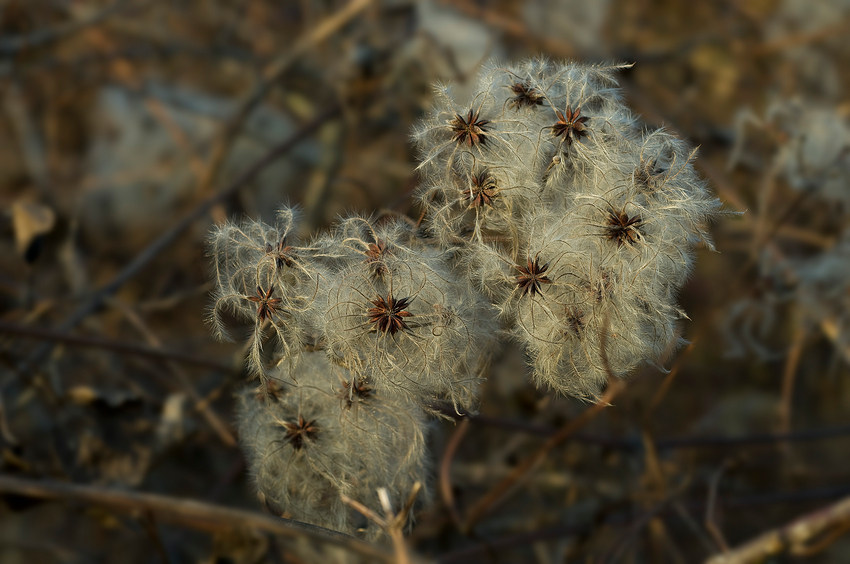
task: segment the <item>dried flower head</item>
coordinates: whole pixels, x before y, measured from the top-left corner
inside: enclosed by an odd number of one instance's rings
[[[447,122],[453,134],[451,139],[461,145],[466,145],[470,147],[477,145],[484,145],[487,139],[487,127],[490,122],[479,118],[479,112],[470,108],[465,118],[459,114],[455,114],[455,117]]]
[[[297,419],[281,422],[281,426],[284,428],[286,440],[290,443],[295,450],[300,450],[307,443],[314,441],[319,432],[319,428],[315,421],[306,421],[302,415],[298,415]]]
[[[542,105],[544,99],[544,95],[527,81],[522,82],[513,82],[509,87],[514,96],[508,100],[508,106],[513,109],[517,109]]]
[[[384,487],[396,501],[424,474],[424,413],[439,401],[461,408],[474,407],[477,390],[498,335],[515,337],[529,355],[533,382],[576,397],[595,398],[611,374],[624,376],[641,364],[653,362],[677,345],[675,324],[683,315],[674,300],[692,265],[694,244],[709,241],[704,225],[718,213],[719,204],[693,169],[694,151],[667,132],[640,126],[619,95],[612,67],[534,60],[508,67],[488,63],[470,100],[456,100],[450,87],[439,87],[433,111],[412,134],[421,155],[423,223],[349,216],[332,230],[302,246],[295,238],[293,210],[283,210],[275,227],[252,221],[217,227],[210,244],[216,271],[214,326],[222,333],[221,310],[229,310],[254,324],[249,364],[267,380],[265,388],[241,396],[239,432],[259,494],[273,511],[369,539],[380,535],[340,502],[342,494],[374,507],[376,487]]]
[[[641,239],[641,234],[640,229],[643,222],[639,215],[630,216],[623,210],[616,210],[612,208],[608,210],[607,223],[605,229],[605,234],[608,239],[612,241],[616,241],[618,248],[625,244],[633,245]]]
[[[493,207],[493,201],[497,195],[497,183],[495,179],[487,170],[471,175],[470,179],[469,194],[469,202],[468,209],[475,208],[479,208],[484,206]]]
[[[572,111],[570,106],[567,106],[565,113],[555,109],[558,122],[550,127],[553,137],[563,137],[568,144],[578,140],[582,137],[586,137],[588,133],[585,124],[590,118],[586,116],[581,116],[581,107],[577,107],[575,111]]]
[[[296,214],[294,209],[284,208],[279,211],[276,225],[269,225],[259,221],[246,220],[239,224],[228,222],[215,228],[209,239],[209,252],[213,259],[215,289],[213,293],[214,303],[210,311],[209,320],[217,337],[229,339],[223,314],[228,312],[254,325],[247,362],[250,370],[264,380],[267,367],[299,353],[305,337],[313,332],[311,327],[320,274],[309,258],[314,249],[295,245],[293,232],[295,228]]]
[[[260,498],[273,513],[336,530],[368,540],[375,540],[383,534],[377,526],[367,523],[340,500],[342,493],[375,510],[381,510],[375,491],[380,487],[386,488],[392,500],[400,505],[415,481],[426,482],[425,431],[424,413],[417,405],[400,399],[391,399],[369,389],[345,370],[330,363],[323,353],[306,353],[298,364],[281,366],[276,378],[286,389],[277,402],[267,402],[258,398],[253,390],[247,389],[241,393],[237,404],[239,434],[251,476],[256,485]],[[342,382],[357,383],[343,391],[355,400],[361,395],[369,401],[359,401],[356,409],[350,409],[339,388]],[[428,500],[427,490],[423,499]]]
[[[416,261],[413,257],[403,262],[394,257],[387,275],[381,278],[374,278],[362,261],[331,279],[332,285],[324,294],[328,300],[325,321],[328,357],[335,363],[347,368],[358,377],[367,377],[371,387],[381,393],[408,398],[427,406],[441,398],[468,407],[479,379],[479,374],[490,352],[495,331],[493,315],[486,305],[447,265],[444,258],[423,252]]]
[[[542,294],[541,284],[549,284],[552,282],[545,274],[548,268],[549,264],[539,265],[539,257],[535,258],[533,262],[529,256],[527,266],[516,265],[515,267],[520,273],[516,278],[516,285],[521,291],[523,296],[530,294],[533,296],[537,294]]]
[[[370,322],[374,324],[374,330],[380,333],[387,333],[394,335],[400,331],[409,331],[410,327],[407,325],[406,318],[413,317],[413,314],[405,310],[413,299],[411,297],[401,298],[394,298],[391,294],[387,294],[386,298],[378,296],[369,302],[374,306],[366,311]]]

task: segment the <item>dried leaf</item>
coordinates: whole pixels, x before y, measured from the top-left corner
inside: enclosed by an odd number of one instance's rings
[[[55,214],[51,208],[33,201],[17,200],[12,206],[13,224],[17,250],[22,255],[28,255],[32,245],[37,238],[50,232],[55,224]]]

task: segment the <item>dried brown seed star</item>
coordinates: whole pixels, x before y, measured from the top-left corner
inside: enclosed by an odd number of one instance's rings
[[[374,307],[368,309],[367,313],[370,322],[374,324],[374,329],[380,333],[393,335],[398,332],[411,329],[404,320],[414,315],[405,310],[412,300],[411,297],[396,299],[389,293],[386,298],[379,296],[372,300],[371,303]]]
[[[285,266],[292,267],[296,258],[293,247],[286,244],[286,237],[284,236],[274,246],[268,243],[266,244],[265,249],[266,254],[272,256],[275,261],[276,270],[280,270]]]
[[[305,441],[313,441],[320,430],[315,421],[306,421],[303,416],[299,415],[297,420],[287,421],[282,422],[281,425],[285,430],[285,437],[295,450],[300,450],[305,445]]]
[[[366,258],[365,262],[372,272],[372,276],[381,276],[387,271],[387,267],[384,261],[385,258],[391,251],[386,241],[379,238],[376,243],[370,243],[365,253],[367,258]]]
[[[555,113],[558,118],[558,122],[551,127],[553,137],[564,137],[568,145],[582,137],[586,137],[588,133],[585,124],[591,118],[580,115],[581,109],[579,106],[574,112],[569,105],[565,114],[556,109]]]
[[[516,278],[517,287],[522,290],[522,295],[524,296],[530,293],[532,296],[536,294],[542,294],[541,284],[548,284],[552,282],[545,274],[548,267],[548,263],[542,266],[539,265],[539,257],[532,261],[529,256],[527,266],[516,265],[515,267],[520,273]]]
[[[632,245],[639,241],[642,235],[640,230],[643,220],[637,215],[631,217],[624,211],[618,211],[611,208],[608,213],[607,222],[605,229],[606,238],[612,241],[616,241],[618,248],[625,244]]]
[[[497,184],[495,179],[486,171],[472,175],[470,180],[469,195],[470,202],[467,209],[478,208],[485,206],[493,207],[493,201],[497,194]]]
[[[256,400],[261,403],[265,403],[268,401],[275,403],[279,402],[284,393],[284,391],[279,383],[275,380],[270,379],[265,381],[265,385],[261,385],[256,389],[255,396]]]
[[[272,293],[274,292],[275,286],[271,285],[265,293],[260,286],[257,286],[257,296],[245,296],[250,301],[258,304],[257,315],[261,322],[265,321],[266,317],[270,318],[278,312],[278,307],[282,300],[281,298],[271,298]]]
[[[642,191],[649,191],[655,189],[662,179],[666,171],[664,168],[658,165],[655,159],[644,160],[642,158],[640,163],[636,168],[634,172],[634,181],[637,188]]]
[[[508,105],[513,109],[518,109],[522,107],[532,107],[542,105],[544,97],[541,92],[527,82],[518,82],[511,85],[510,88],[514,96],[508,100]]]
[[[345,407],[349,409],[351,408],[353,404],[368,398],[372,395],[372,390],[363,379],[358,379],[353,382],[347,381],[342,383],[343,388],[339,391],[339,397],[345,401]]]
[[[585,322],[583,313],[575,307],[570,307],[566,309],[566,317],[565,322],[567,330],[565,334],[569,335],[580,336],[580,333],[584,326]]]
[[[447,122],[450,128],[453,133],[452,140],[461,145],[465,144],[470,147],[477,145],[484,145],[487,138],[487,127],[490,122],[486,120],[479,119],[479,112],[470,109],[466,118],[458,114],[455,115],[455,118]]]

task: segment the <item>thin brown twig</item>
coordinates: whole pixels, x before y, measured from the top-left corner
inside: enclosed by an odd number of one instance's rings
[[[665,499],[658,503],[647,511],[630,525],[619,541],[611,546],[607,553],[602,556],[599,560],[600,564],[612,564],[619,560],[633,540],[640,532],[645,527],[665,509],[670,502],[670,499]]]
[[[441,563],[478,561],[477,557],[487,554],[498,554],[508,549],[537,542],[581,535],[599,528],[600,521],[588,521],[579,523],[564,523],[554,526],[526,532],[511,534],[504,534],[474,546],[455,550],[440,555],[436,560]],[[787,492],[764,495],[757,495],[726,499],[725,504],[730,507],[748,507],[779,503],[811,502],[813,500],[834,498],[841,495],[847,495],[848,487],[843,487],[796,492]],[[633,521],[633,511],[627,510],[608,517],[604,522],[606,526],[624,524]],[[677,509],[677,503],[687,518],[687,510],[703,510],[706,504],[705,500],[685,504],[675,500],[663,513]],[[715,550],[709,539],[700,536],[709,552]],[[708,564],[727,564],[709,562]]]
[[[700,525],[696,521],[691,515],[681,500],[675,500],[671,505],[672,510],[675,512],[678,518],[692,534],[698,538],[704,549],[707,554],[713,554],[716,548],[712,540]]]
[[[470,418],[465,418],[460,422],[452,436],[444,452],[440,467],[439,479],[441,498],[448,509],[455,526],[460,530],[462,527],[462,518],[455,504],[452,488],[451,475],[451,466],[456,452],[469,429],[470,422]]]
[[[217,138],[212,150],[206,167],[196,186],[196,193],[202,195],[210,190],[222,166],[231,146],[248,117],[269,92],[273,86],[295,62],[299,60],[311,49],[335,33],[371,4],[375,0],[353,0],[340,10],[325,19],[296,41],[293,46],[266,66],[261,73],[262,78],[250,94],[240,102],[234,115],[230,118]]]
[[[632,522],[618,542],[614,544],[599,560],[600,564],[612,564],[620,559],[638,534],[655,519],[660,519],[661,513],[666,512],[674,506],[689,488],[691,480],[687,477],[673,488],[673,491],[666,492],[666,484],[662,483],[660,467],[653,448],[647,447],[647,456],[656,459],[651,463],[656,467],[657,479],[661,493],[660,498],[652,507],[646,510],[641,517]]]
[[[645,425],[647,425],[655,411],[661,403],[681,370],[684,360],[692,353],[695,348],[698,338],[694,338],[682,352],[678,356],[674,365],[667,374],[652,399],[645,413],[644,418]]]
[[[803,324],[798,324],[797,330],[791,345],[783,370],[781,396],[779,411],[779,421],[780,419],[779,431],[783,433],[788,433],[791,428],[791,420],[792,412],[794,387],[797,371],[808,335],[808,331]]]
[[[411,564],[411,557],[404,540],[403,529],[416,498],[422,487],[422,483],[417,481],[413,485],[405,504],[397,515],[393,510],[387,488],[378,488],[378,494],[384,513],[383,517],[378,514],[360,502],[349,497],[341,493],[343,503],[354,509],[381,527],[390,537],[393,543],[396,564]]]
[[[548,455],[550,451],[564,443],[571,435],[601,412],[619,393],[626,386],[623,382],[617,379],[610,366],[607,352],[609,319],[606,317],[599,332],[600,359],[603,367],[608,376],[608,386],[602,397],[597,402],[565,426],[555,435],[550,438],[531,456],[527,458],[504,479],[484,495],[469,511],[462,530],[467,535],[471,534],[474,526],[488,511],[506,499],[511,492],[515,490],[517,485],[542,463]]]
[[[443,4],[449,4],[469,17],[483,21],[488,25],[510,36],[517,37],[534,44],[539,51],[556,54],[560,57],[577,57],[577,51],[574,46],[557,37],[541,36],[537,33],[533,33],[520,19],[500,12],[489,7],[480,6],[477,2],[466,1],[462,2],[450,2],[444,0]]]
[[[171,564],[171,560],[165,547],[160,534],[159,533],[155,517],[151,511],[144,511],[139,517],[142,526],[146,532],[156,552],[164,564]]]
[[[18,439],[12,432],[7,419],[5,406],[2,394],[0,394],[0,436],[8,443],[12,445],[18,445],[19,443]]]
[[[825,534],[834,541],[836,537],[830,532],[836,529],[847,531],[846,525],[850,520],[850,497],[846,497],[832,505],[801,517],[782,527],[766,532],[747,543],[726,553],[713,556],[707,560],[705,564],[744,564],[761,562],[773,555],[777,555],[787,551],[794,553],[801,550],[805,552],[807,544],[821,535]]]
[[[100,506],[123,512],[147,512],[161,520],[194,529],[209,532],[231,531],[235,528],[249,528],[288,538],[304,537],[326,544],[330,544],[373,559],[377,562],[395,563],[393,554],[381,547],[364,542],[344,534],[317,526],[240,509],[236,509],[194,500],[149,493],[131,492],[97,487],[27,479],[0,474],[0,492],[39,499],[63,500]]]
[[[805,544],[797,546],[792,546],[788,551],[796,557],[808,558],[816,555],[824,551],[841,537],[850,532],[850,519],[838,524],[820,539],[812,544]]]
[[[146,357],[161,360],[173,361],[207,368],[224,372],[232,371],[234,367],[230,365],[210,359],[173,351],[164,350],[159,347],[150,347],[134,343],[99,337],[75,335],[53,331],[46,329],[0,321],[0,333],[12,334],[23,338],[44,340],[84,347],[105,349],[128,355]]]
[[[409,552],[405,543],[403,532],[403,527],[407,517],[407,513],[394,514],[389,498],[388,492],[384,487],[378,490],[379,497],[387,519],[387,530],[392,540],[396,556],[396,560],[397,564],[410,564],[410,559]],[[408,512],[412,507],[413,503],[421,487],[421,482],[416,482],[408,499],[410,505],[406,505]]]
[[[728,552],[729,547],[721,530],[716,521],[716,504],[720,481],[724,472],[731,466],[731,462],[728,458],[715,473],[711,480],[706,509],[704,524],[707,530],[721,551]]]
[[[422,488],[422,483],[417,481],[414,484],[408,496],[408,498],[395,518],[400,527],[404,526],[415,503],[417,497]]]
[[[850,434],[850,426],[845,425],[778,434],[759,434],[736,436],[685,436],[665,438],[652,438],[654,447],[660,451],[695,448],[732,448],[746,446],[815,441],[846,437]],[[452,408],[437,408],[442,414],[458,419],[468,419],[475,424],[544,437],[551,437],[560,432],[558,428],[524,421],[479,415],[473,415],[463,412],[459,414]],[[640,451],[645,445],[642,438],[620,438],[576,433],[571,438],[574,442],[598,445],[613,449]]]

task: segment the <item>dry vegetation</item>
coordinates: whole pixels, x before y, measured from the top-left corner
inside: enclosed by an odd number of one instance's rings
[[[642,2],[367,0],[336,1],[212,0],[6,0],[0,3],[0,328],[0,561],[15,562],[336,562],[353,553],[363,561],[660,563],[793,561],[840,562],[850,559],[850,418],[850,109],[848,91],[850,11],[838,2]],[[394,545],[373,545],[267,515],[247,479],[232,420],[250,346],[215,343],[204,320],[212,287],[204,240],[215,223],[243,216],[271,222],[282,201],[302,207],[302,239],[352,210],[419,221],[417,165],[409,134],[432,102],[434,81],[470,87],[481,63],[492,56],[515,62],[539,54],[556,59],[634,62],[618,76],[625,100],[648,124],[665,127],[700,148],[696,168],[736,217],[725,217],[710,229],[719,254],[699,249],[695,270],[678,300],[690,317],[676,327],[689,344],[664,361],[667,373],[651,367],[607,388],[600,404],[556,397],[533,388],[520,348],[506,345],[490,369],[477,415],[432,423],[429,445],[435,501],[417,509],[405,549],[398,535],[405,515],[370,515],[394,531]]]

